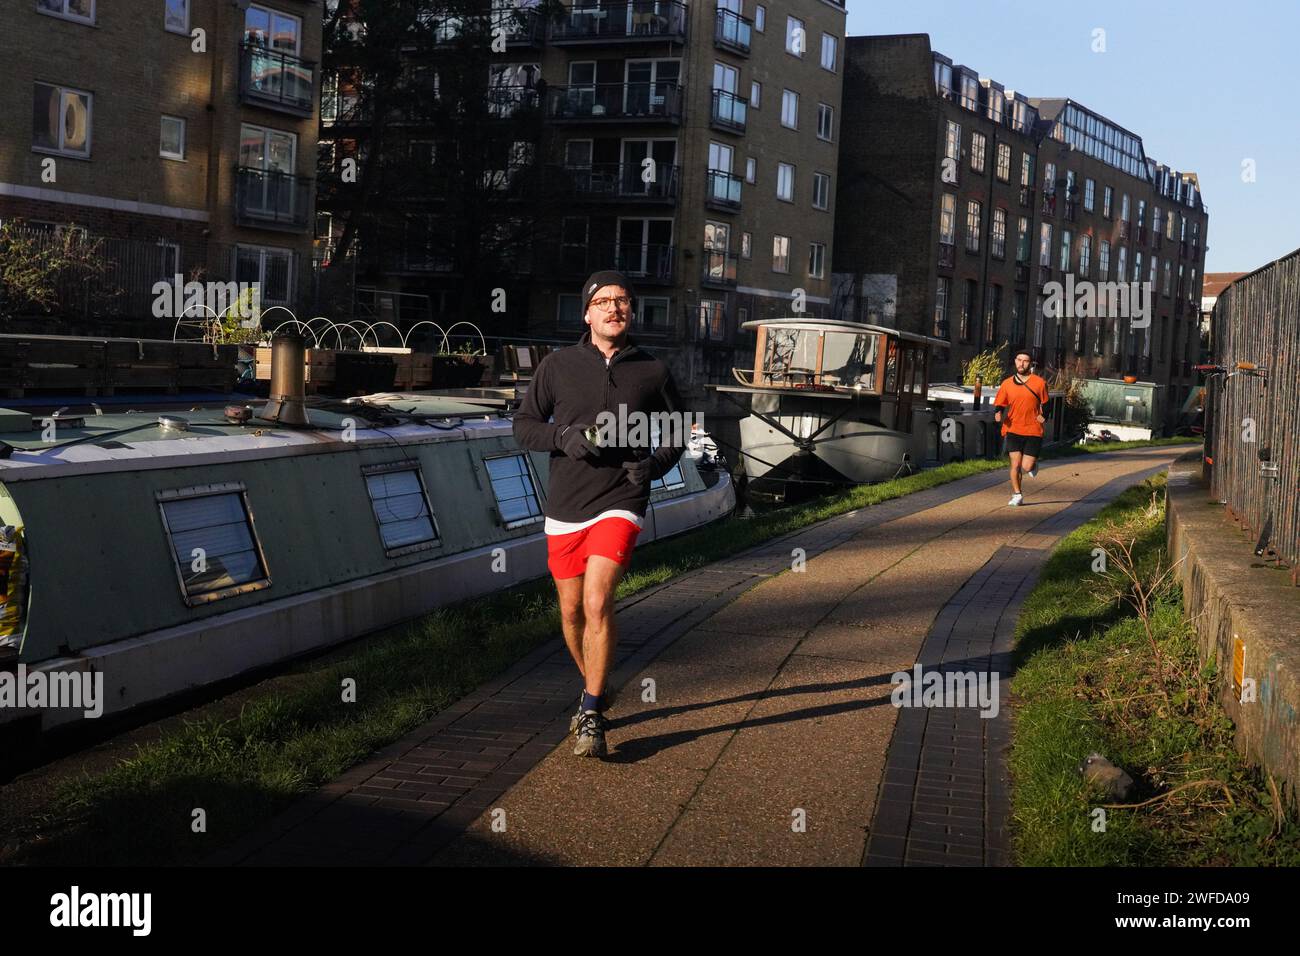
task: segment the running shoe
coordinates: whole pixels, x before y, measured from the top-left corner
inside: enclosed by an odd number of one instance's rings
[[[607,722],[603,715],[595,711],[585,711],[581,716],[577,729],[577,741],[573,754],[581,756],[604,757],[607,753],[605,734]]]
[[[580,691],[578,706],[570,721],[570,734],[576,733],[580,721],[583,713],[583,707],[584,693]]]
[[[1033,469],[1023,473],[1026,474],[1025,475],[1032,478],[1036,478],[1038,472],[1037,465]]]
[[[1020,506],[1023,501],[1023,494],[1019,493],[1015,493],[1011,498],[1008,504],[1010,506]]]

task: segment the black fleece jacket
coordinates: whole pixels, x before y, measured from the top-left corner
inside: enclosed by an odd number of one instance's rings
[[[575,522],[588,520],[609,509],[624,509],[644,517],[650,493],[649,483],[634,485],[622,462],[650,458],[652,478],[662,477],[675,465],[684,451],[685,438],[678,429],[659,436],[663,443],[651,453],[649,448],[602,447],[598,459],[574,460],[561,451],[561,435],[567,426],[582,428],[597,425],[597,416],[604,410],[618,417],[621,404],[626,413],[682,412],[682,404],[668,366],[630,341],[606,364],[605,356],[591,343],[588,331],[578,344],[549,353],[538,366],[520,409],[512,416],[515,441],[525,449],[552,454],[545,513],[558,521]]]

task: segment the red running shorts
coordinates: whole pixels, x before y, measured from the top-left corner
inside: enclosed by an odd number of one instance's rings
[[[547,535],[548,555],[548,566],[555,579],[575,578],[584,574],[590,557],[598,554],[625,566],[630,563],[633,549],[640,530],[633,522],[621,517],[608,517],[580,531],[557,535]]]

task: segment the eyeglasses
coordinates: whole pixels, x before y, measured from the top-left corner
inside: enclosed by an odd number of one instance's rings
[[[620,308],[628,308],[631,303],[631,298],[625,295],[624,296],[596,298],[591,300],[590,304],[601,310],[609,310],[613,304]]]

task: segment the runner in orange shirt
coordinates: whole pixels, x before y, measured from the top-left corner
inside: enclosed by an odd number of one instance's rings
[[[995,420],[1002,423],[1001,430],[1010,459],[1010,477],[1013,493],[1008,506],[1018,506],[1022,504],[1021,476],[1037,477],[1036,463],[1041,450],[1045,418],[1044,409],[1050,400],[1046,381],[1039,376],[1031,373],[1032,357],[1028,351],[1022,350],[1014,355],[1015,373],[1001,383],[993,403],[996,409]]]

